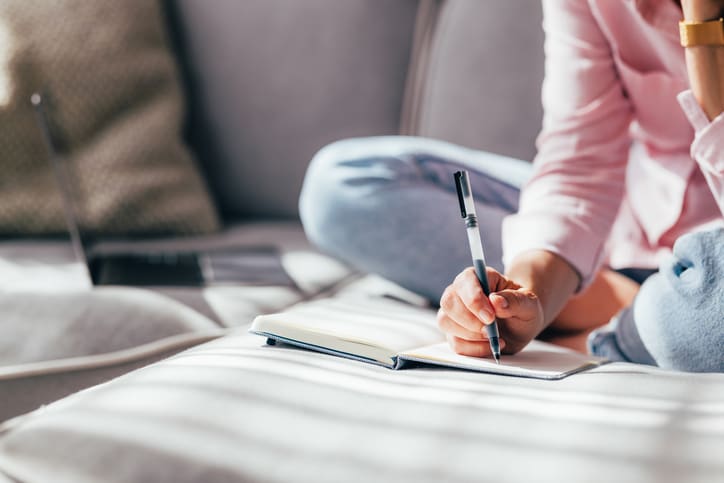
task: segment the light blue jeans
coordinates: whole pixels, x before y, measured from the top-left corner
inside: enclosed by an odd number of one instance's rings
[[[470,252],[454,186],[453,173],[461,168],[469,171],[487,264],[502,271],[501,223],[504,217],[517,211],[520,188],[531,175],[531,163],[498,155],[472,150],[432,139],[393,136],[342,140],[323,148],[310,163],[300,199],[300,213],[308,238],[322,250],[363,271],[378,274],[437,303],[445,288],[462,269],[471,265]],[[673,277],[675,263],[666,269],[668,273],[651,276],[632,308],[623,311],[605,328],[593,334],[589,344],[592,352],[617,360],[625,360],[691,371],[724,371],[724,233],[720,230],[708,238],[707,249],[720,248],[712,261],[699,241],[687,242],[686,256],[688,269],[707,267],[708,272],[694,290],[697,300],[718,296],[718,303],[696,304],[695,317],[692,312],[690,286],[687,297],[671,296],[681,291],[681,273]],[[685,326],[687,330],[668,330],[669,325]],[[691,351],[701,356],[692,358]]]

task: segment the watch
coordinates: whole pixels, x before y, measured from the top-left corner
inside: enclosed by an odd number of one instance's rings
[[[713,46],[724,46],[724,18],[719,18],[721,19],[702,22],[679,21],[679,25],[681,46],[685,47],[689,47],[706,45]]]

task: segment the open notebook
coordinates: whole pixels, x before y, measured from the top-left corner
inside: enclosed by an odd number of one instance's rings
[[[324,299],[323,300],[300,304],[285,312],[259,316],[253,321],[250,332],[267,338],[269,343],[281,342],[380,365],[393,369],[401,369],[411,362],[514,376],[547,379],[559,379],[574,373],[595,367],[607,361],[535,340],[517,355],[503,355],[499,366],[493,360],[459,355],[450,349],[436,324],[434,311],[388,300],[350,299]]]

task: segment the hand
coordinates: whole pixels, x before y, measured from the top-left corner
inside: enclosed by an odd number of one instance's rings
[[[459,354],[480,357],[491,356],[490,348],[485,329],[485,324],[491,324],[496,316],[499,321],[500,343],[503,354],[512,354],[521,350],[544,329],[544,316],[539,298],[531,291],[520,286],[491,268],[486,269],[491,291],[490,299],[485,296],[473,268],[469,267],[459,274],[451,285],[447,287],[442,296],[437,317],[438,325],[445,334],[452,349]]]

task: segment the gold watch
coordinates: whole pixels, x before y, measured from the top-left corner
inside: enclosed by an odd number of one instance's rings
[[[724,46],[724,18],[719,18],[721,19],[702,22],[679,21],[680,33],[680,39],[682,47],[689,47],[706,45],[713,46]]]

